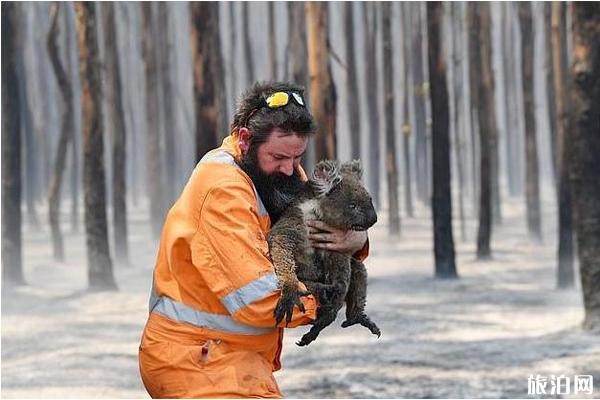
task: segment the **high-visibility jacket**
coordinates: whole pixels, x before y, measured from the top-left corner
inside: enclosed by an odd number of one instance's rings
[[[169,211],[162,231],[150,299],[150,314],[142,336],[139,352],[139,365],[143,382],[151,397],[282,397],[271,372],[279,369],[284,320],[277,328],[273,313],[280,296],[273,266],[269,258],[266,237],[271,223],[267,212],[251,180],[235,162],[240,153],[237,137],[232,135],[225,138],[221,147],[207,153],[196,166],[180,197]],[[317,300],[312,296],[302,297],[306,313],[295,308],[289,327],[307,324],[316,318]],[[364,248],[359,257],[364,258],[368,249]]]

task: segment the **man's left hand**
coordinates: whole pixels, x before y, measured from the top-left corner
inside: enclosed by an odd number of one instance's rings
[[[309,239],[313,247],[323,249],[335,251],[349,255],[352,255],[363,248],[367,240],[367,231],[357,231],[338,229],[330,226],[320,221],[314,220],[309,220],[305,222],[309,228]]]

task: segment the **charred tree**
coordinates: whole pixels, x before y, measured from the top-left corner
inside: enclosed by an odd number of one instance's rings
[[[48,197],[49,222],[52,234],[53,252],[54,258],[59,261],[64,261],[64,251],[63,240],[60,225],[60,211],[62,178],[64,172],[68,147],[73,135],[74,127],[74,122],[72,117],[73,111],[73,93],[70,78],[66,73],[62,62],[60,58],[57,37],[59,33],[59,27],[58,23],[60,3],[56,2],[51,4],[50,13],[51,25],[47,39],[47,48],[51,62],[62,97],[63,107],[61,119],[61,131],[55,157],[53,172],[51,176]]]
[[[268,39],[269,61],[269,80],[277,80],[278,76],[277,71],[277,48],[274,9],[276,2],[268,2],[267,6],[268,8],[268,24],[269,32]]]
[[[570,103],[567,99],[567,95],[571,92],[567,50],[566,21],[566,3],[552,2],[551,31],[552,58],[554,73],[554,88],[557,116],[557,132],[558,190],[559,221],[558,226],[558,253],[557,286],[563,288],[572,287],[574,283],[574,247],[572,209],[571,186],[569,178],[571,160],[569,158],[570,153],[569,149],[571,140],[566,136],[569,130]]]
[[[161,170],[160,136],[159,127],[159,94],[158,63],[154,41],[155,19],[155,13],[151,2],[140,2],[142,25],[142,55],[144,66],[146,88],[145,99],[147,125],[146,152],[146,176],[147,192],[150,204],[150,218],[153,237],[159,237],[163,221],[163,186]]]
[[[248,8],[249,6],[249,2],[241,2],[242,10],[242,31],[243,41],[244,55],[246,74],[246,81],[248,86],[253,84],[255,80],[255,73],[254,68],[253,53],[251,44],[250,39],[252,37],[249,29],[250,25],[249,12]]]
[[[452,212],[450,162],[449,103],[446,82],[446,65],[442,48],[442,2],[427,2],[428,55],[429,75],[431,83],[432,121],[433,187],[432,205],[434,234],[435,271],[435,276],[439,278],[457,278],[452,227]]]
[[[118,44],[115,20],[114,2],[106,2],[102,4],[104,13],[105,53],[106,69],[108,81],[107,94],[108,100],[112,134],[112,158],[113,166],[112,170],[113,192],[113,241],[116,261],[125,264],[129,264],[127,227],[126,180],[126,134],[125,115],[122,94],[122,81],[119,66],[119,54],[117,44]]]
[[[356,70],[356,64],[354,47],[355,41],[354,33],[355,29],[354,24],[354,2],[345,2],[343,7],[344,9],[344,29],[346,56],[346,70],[347,74],[346,79],[347,102],[349,121],[349,126],[351,141],[351,155],[353,159],[360,159],[360,128],[361,130],[360,122],[359,101],[358,84]]]
[[[198,162],[206,152],[217,146],[219,134],[219,120],[221,104],[219,100],[219,91],[222,89],[218,83],[222,78],[223,72],[219,57],[220,49],[218,3],[214,2],[191,3],[192,29],[193,65],[194,81],[194,97],[196,121],[196,157]]]
[[[550,137],[551,147],[551,155],[552,161],[551,163],[554,181],[557,187],[559,180],[558,173],[557,134],[557,111],[556,96],[554,84],[554,78],[553,49],[551,37],[552,29],[552,2],[544,2],[543,7],[544,13],[545,41],[544,45],[545,49],[545,73],[547,96],[547,100],[549,116]]]
[[[571,178],[572,182],[576,231],[585,316],[583,325],[585,329],[600,333],[600,168],[598,162],[600,151],[600,137],[598,126],[600,119],[600,49],[600,3],[573,3],[573,35],[572,92],[571,101],[573,105],[572,156]]]
[[[317,125],[317,131],[315,143],[315,160],[336,159],[336,108],[337,98],[329,59],[330,47],[328,29],[329,22],[328,3],[322,2],[306,2],[305,7],[307,22],[308,65],[310,84],[310,99],[311,109]]]
[[[519,18],[521,31],[523,88],[525,127],[526,195],[527,224],[529,233],[537,241],[542,240],[539,180],[538,153],[536,139],[536,123],[535,118],[533,62],[534,51],[533,44],[534,39],[532,30],[533,22],[530,2],[522,2],[518,4]]]
[[[76,2],[75,6],[77,18],[77,25],[79,48],[79,65],[82,90],[84,163],[84,187],[85,221],[88,267],[88,277],[90,290],[112,290],[116,289],[108,243],[105,190],[105,175],[103,161],[103,122],[101,112],[101,80],[97,31],[99,20],[96,15],[95,4],[91,2]]]
[[[380,162],[380,130],[378,84],[378,78],[377,39],[377,3],[373,2],[362,2],[363,23],[365,32],[364,59],[369,61],[365,63],[366,96],[369,100],[367,103],[368,124],[370,133],[369,138],[369,188],[376,208],[380,207]]]
[[[21,141],[20,130],[21,118],[17,68],[17,62],[19,43],[19,5],[15,2],[4,2],[1,6],[1,26],[3,39],[1,46],[2,65],[1,69],[2,91],[2,161],[2,238],[1,242],[2,252],[2,288],[25,284],[22,263],[21,169]]]
[[[403,49],[404,70],[403,85],[403,96],[402,100],[403,108],[403,118],[404,122],[402,126],[403,148],[404,170],[404,195],[406,211],[408,217],[414,217],[412,194],[411,166],[410,153],[410,139],[412,131],[410,119],[410,89],[411,85],[410,66],[410,54],[411,48],[409,39],[410,35],[409,25],[410,21],[409,11],[407,3],[401,5],[402,9]]]
[[[230,88],[231,86],[230,97],[232,99],[236,99],[238,95],[237,74],[236,66],[234,62],[237,56],[238,52],[237,47],[238,47],[237,40],[237,24],[235,16],[235,12],[236,2],[228,2],[229,18],[230,23],[229,30],[229,39],[230,45],[229,64],[231,69],[230,72]],[[234,106],[236,104],[231,104]]]
[[[396,155],[395,131],[395,112],[394,99],[395,95],[393,90],[385,91],[384,89],[383,96],[385,119],[385,133],[386,155],[385,160],[387,181],[389,212],[389,233],[397,236],[400,232],[400,221],[398,191],[398,175]],[[382,10],[382,35],[383,57],[383,78],[387,87],[393,88],[393,60],[392,45],[391,22],[391,3],[385,2],[381,4]]]

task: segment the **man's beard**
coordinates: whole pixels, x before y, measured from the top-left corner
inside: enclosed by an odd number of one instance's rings
[[[273,224],[278,220],[286,209],[297,199],[299,194],[303,191],[305,184],[301,179],[296,169],[290,177],[280,173],[274,173],[270,175],[264,173],[259,167],[257,155],[257,146],[251,146],[247,154],[242,156],[238,163],[240,167],[252,180]]]

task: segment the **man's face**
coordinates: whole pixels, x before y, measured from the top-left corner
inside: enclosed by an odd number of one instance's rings
[[[251,178],[270,216],[273,223],[277,221],[283,212],[296,198],[304,186],[296,170],[306,149],[308,138],[274,129],[266,142],[256,145],[244,146],[244,134],[241,135],[241,144],[243,155],[240,161],[240,166]]]

